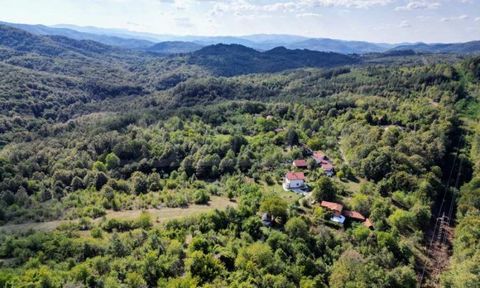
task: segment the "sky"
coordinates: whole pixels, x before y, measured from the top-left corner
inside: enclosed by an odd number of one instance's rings
[[[44,25],[67,24],[108,28],[119,28],[134,31],[162,34],[191,35],[231,35],[235,36],[254,34],[291,34],[312,37],[392,43],[411,42],[463,42],[480,39],[480,0],[281,0],[114,0],[0,0],[0,21]]]

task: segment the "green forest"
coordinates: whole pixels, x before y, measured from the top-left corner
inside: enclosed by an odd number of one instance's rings
[[[0,287],[403,287],[479,287],[480,278],[480,58],[443,54],[372,54],[364,56],[281,49],[261,53],[236,45],[209,46],[192,54],[164,56],[118,49],[91,41],[77,41],[58,36],[38,36],[0,25],[0,236]],[[320,205],[324,201],[335,202],[370,219],[372,228],[350,218],[342,225],[331,220],[334,212]],[[303,172],[310,192],[304,194],[287,191],[281,187],[287,172]],[[440,212],[448,215],[452,233],[443,232],[446,251],[435,250],[436,220]],[[329,177],[311,156],[312,151],[323,151],[335,168],[335,176]],[[291,166],[296,159],[306,159],[307,165],[304,169]],[[267,215],[272,219],[267,226],[262,216]]]

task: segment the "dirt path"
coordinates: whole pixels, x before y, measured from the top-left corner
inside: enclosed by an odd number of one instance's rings
[[[151,214],[152,220],[158,223],[164,222],[169,220],[182,218],[207,212],[216,209],[222,210],[228,207],[236,207],[237,203],[229,201],[227,198],[221,197],[211,197],[211,200],[208,205],[199,205],[193,204],[186,208],[171,208],[151,209],[145,210]],[[8,224],[0,227],[0,233],[11,233],[29,231],[29,230],[50,232],[54,230],[62,224],[78,220],[57,220],[53,221],[36,223],[12,224]],[[136,219],[144,210],[137,210],[115,211],[109,210],[105,217],[108,219]],[[95,222],[100,221],[100,218],[96,218]]]

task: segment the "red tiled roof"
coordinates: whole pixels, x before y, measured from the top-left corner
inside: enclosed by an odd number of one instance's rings
[[[293,161],[293,165],[296,167],[307,167],[307,161],[302,159],[298,159],[300,160],[295,160]]]
[[[341,212],[343,209],[343,205],[338,203],[330,202],[326,201],[322,201],[320,205],[323,207],[328,208],[328,209]]]
[[[326,155],[321,151],[316,151],[313,153],[313,157],[315,158],[319,158],[317,159],[322,160],[326,158]]]
[[[328,171],[333,170],[334,167],[333,166],[331,162],[327,161],[325,161],[325,160],[321,162],[321,166],[323,170]]]
[[[344,210],[343,213],[344,216],[358,220],[363,221],[365,221],[365,217],[360,213],[356,211],[354,211]]]
[[[369,228],[373,227],[373,223],[371,222],[369,218],[366,218],[365,222],[363,222],[363,225]]]
[[[304,180],[305,178],[304,173],[302,172],[289,172],[286,174],[286,178],[289,180]]]

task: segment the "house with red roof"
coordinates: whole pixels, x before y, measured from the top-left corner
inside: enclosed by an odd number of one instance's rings
[[[343,210],[343,205],[339,203],[324,201],[320,202],[320,206],[332,211],[333,211],[334,215],[333,216],[330,220],[338,223],[343,224],[346,219],[347,218],[348,218],[362,222],[363,225],[370,229],[373,229],[373,226],[372,221],[365,217],[358,211]]]
[[[334,174],[334,167],[332,163],[329,161],[325,160],[320,163],[321,167],[327,176],[332,177]]]
[[[315,160],[317,164],[321,164],[322,161],[327,160],[328,160],[328,159],[324,152],[320,151],[314,151],[312,156],[314,160]]]
[[[304,187],[305,185],[305,176],[303,172],[288,172],[285,176],[284,178],[283,187],[285,190],[296,189],[300,189]]]
[[[349,218],[363,222],[364,221],[366,221],[366,219],[360,212],[354,211],[344,210],[343,213],[343,215]]]
[[[306,160],[302,159],[297,159],[299,160],[294,160],[292,164],[293,164],[293,166],[297,168],[304,169],[308,167],[307,162]]]
[[[340,215],[342,214],[343,209],[343,205],[338,203],[325,201],[322,201],[320,204],[320,206],[328,209],[333,211],[335,215],[339,216]]]
[[[321,167],[326,174],[326,175],[330,177],[334,175],[334,167],[332,163],[323,151],[314,151],[312,157],[316,162],[317,165]]]
[[[320,205],[321,206],[330,210],[333,211],[334,214],[330,220],[330,221],[342,224],[345,222],[345,217],[342,215],[343,205],[338,203],[325,201],[322,201]]]

